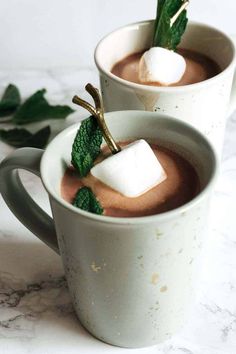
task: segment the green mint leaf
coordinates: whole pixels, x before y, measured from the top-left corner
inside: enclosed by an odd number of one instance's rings
[[[24,129],[15,128],[10,130],[0,129],[0,139],[6,143],[12,146],[17,148],[22,147],[27,147],[44,148],[48,141],[50,134],[51,131],[49,126],[46,126],[34,134],[30,133],[28,130]]]
[[[159,22],[162,11],[164,5],[166,0],[158,0],[157,10],[156,19],[155,26],[156,24],[156,27]]]
[[[50,126],[46,126],[38,131],[34,134],[24,143],[24,146],[28,146],[38,148],[44,148],[47,144],[51,133],[51,129]]]
[[[19,129],[15,128],[15,129],[6,130],[4,129],[0,129],[0,139],[10,145],[16,147],[21,147],[22,142],[23,142],[31,138],[32,134],[28,131],[25,129]]]
[[[49,119],[63,119],[67,117],[71,113],[75,111],[68,106],[61,106],[59,105],[53,106],[48,103],[44,96],[47,90],[43,89],[38,91],[28,98],[18,109],[13,116],[13,122],[20,125],[25,124],[41,121]]]
[[[86,187],[81,187],[83,188],[79,189],[77,193],[73,202],[73,205],[81,209],[92,213],[101,215],[103,213],[103,209],[90,188]]]
[[[71,160],[72,164],[79,173],[80,177],[86,176],[92,167],[94,161],[101,152],[102,134],[95,117],[91,116],[83,121],[82,122],[74,140],[72,148]]]
[[[0,117],[3,117],[8,116],[15,112],[19,105],[21,100],[20,95],[18,88],[14,85],[13,84],[9,84],[6,89],[4,93],[0,102]]]
[[[176,48],[180,42],[183,34],[186,28],[188,20],[187,15],[186,9],[181,13],[172,26],[171,25],[171,19],[177,12],[183,4],[183,0],[158,0],[157,14],[154,29],[153,46],[158,46],[163,47],[170,50],[176,50]]]

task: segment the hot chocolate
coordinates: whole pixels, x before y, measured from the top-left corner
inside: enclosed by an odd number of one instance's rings
[[[215,61],[208,57],[202,54],[195,51],[184,49],[178,49],[177,52],[182,55],[185,59],[186,63],[186,69],[184,74],[180,81],[168,86],[182,86],[197,83],[208,79],[220,73],[221,70],[219,66]],[[134,83],[143,84],[139,79],[138,71],[139,69],[139,61],[144,52],[139,52],[130,55],[117,63],[113,67],[111,71],[113,74],[121,78]],[[163,86],[157,82],[153,82],[148,85],[159,86]]]
[[[150,144],[154,152],[164,169],[168,177],[167,179],[141,196],[134,198],[129,198],[122,195],[101,182],[89,173],[86,177],[80,179],[74,168],[70,167],[67,169],[61,183],[61,194],[63,198],[70,203],[72,203],[78,189],[84,186],[90,187],[98,199],[104,210],[103,215],[119,217],[137,217],[158,214],[178,207],[190,201],[199,192],[200,186],[199,180],[196,172],[190,163],[178,154],[166,148],[154,144]],[[99,162],[107,156],[108,152],[108,148],[104,148],[101,154],[95,163]],[[119,144],[123,146],[128,142]]]

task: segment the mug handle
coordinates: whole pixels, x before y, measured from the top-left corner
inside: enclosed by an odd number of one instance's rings
[[[228,111],[228,116],[230,116],[236,109],[236,71],[235,69],[234,76],[232,86],[230,100]],[[231,38],[234,43],[235,47],[235,52],[236,50],[236,35],[232,35]]]
[[[24,187],[19,176],[18,169],[24,169],[40,177],[40,163],[44,150],[33,148],[21,148],[16,150],[2,161],[0,165],[0,191],[4,200],[10,209],[19,220],[42,241],[59,254],[59,251],[56,233],[53,219],[36,204],[27,192]]]

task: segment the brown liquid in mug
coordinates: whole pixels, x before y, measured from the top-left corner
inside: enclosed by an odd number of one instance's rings
[[[178,154],[166,148],[154,144],[150,144],[155,154],[158,158],[167,175],[167,179],[141,196],[134,198],[129,198],[122,195],[101,182],[90,174],[80,180],[74,168],[70,167],[67,169],[61,183],[61,195],[67,202],[72,203],[79,188],[85,186],[90,187],[103,207],[104,211],[103,215],[118,217],[135,217],[153,215],[174,209],[188,202],[196,196],[200,190],[200,186],[199,179],[195,170],[190,163]],[[108,148],[104,148],[96,162],[100,161],[106,157],[108,153]],[[122,147],[130,142],[119,143]]]
[[[167,86],[180,86],[192,84],[200,82],[208,79],[213,77],[221,72],[219,65],[215,61],[204,55],[194,51],[185,49],[178,49],[178,53],[182,55],[185,59],[186,63],[186,69],[184,74],[180,81],[176,83]],[[138,71],[139,63],[141,57],[144,52],[139,52],[130,55],[117,63],[113,67],[111,71],[113,74],[121,78],[134,83],[143,84],[143,83],[139,81]],[[152,82],[147,85],[158,86],[164,86],[156,82]]]

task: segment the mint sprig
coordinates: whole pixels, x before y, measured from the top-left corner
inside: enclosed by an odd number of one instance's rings
[[[68,106],[64,106],[58,105],[54,106],[49,104],[43,95],[46,93],[46,89],[39,90],[32,95],[21,105],[21,101],[19,89],[14,84],[9,84],[5,90],[0,101],[0,117],[11,116],[7,121],[16,125],[20,125],[43,121],[49,119],[64,119],[71,113],[75,111]],[[49,126],[46,126],[34,134],[26,129],[13,128],[8,130],[4,129],[0,129],[0,139],[6,143],[17,148],[29,146],[31,147],[44,148],[48,141],[51,130]],[[0,123],[4,123],[5,119],[0,119]]]
[[[83,188],[79,189],[74,199],[73,204],[75,206],[81,209],[92,213],[101,215],[103,213],[103,209],[90,188],[88,187],[81,187]]]
[[[83,121],[82,122],[74,140],[72,148],[71,160],[72,164],[78,172],[81,177],[85,177],[89,172],[93,165],[94,161],[101,152],[102,137],[102,132],[95,117],[91,116]],[[73,202],[73,205],[84,210],[97,214],[103,214],[103,209],[100,204],[93,192],[89,187],[82,187],[77,193]]]
[[[92,167],[95,160],[100,153],[101,152],[102,134],[95,117],[91,116],[83,121],[82,122],[80,127],[76,135],[72,148],[71,160],[72,164],[79,173],[80,177],[86,176]]]
[[[48,103],[44,96],[46,92],[46,88],[41,90],[39,90],[27,99],[18,109],[13,116],[13,122],[19,125],[32,123],[49,119],[63,119],[73,112],[75,111],[68,106],[63,106],[59,105],[53,106]]]
[[[49,126],[46,126],[35,133],[33,134],[28,131],[29,130],[16,128],[8,130],[4,129],[0,129],[0,139],[9,145],[10,145],[16,148],[24,147],[28,147],[43,148],[45,147],[48,141],[50,134],[51,130]]]
[[[170,50],[176,50],[176,48],[180,42],[183,34],[186,28],[188,20],[187,15],[186,9],[182,11],[173,23],[172,22],[173,17],[177,14],[181,7],[186,1],[182,0],[158,0],[157,14],[155,23],[154,27],[154,31],[153,46],[163,47]]]
[[[0,104],[0,117],[3,117],[8,116],[14,113],[20,104],[21,99],[20,97],[20,93],[18,89],[15,85],[11,84],[9,84],[5,90],[1,99]]]

